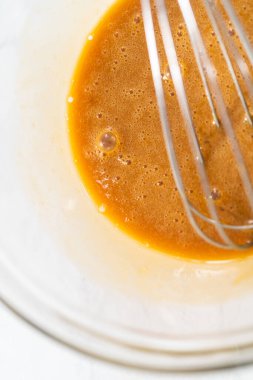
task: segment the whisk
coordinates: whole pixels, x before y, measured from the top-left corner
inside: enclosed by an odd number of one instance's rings
[[[229,235],[229,231],[240,232],[253,230],[253,226],[250,221],[242,225],[231,225],[222,223],[218,214],[214,200],[210,196],[211,192],[209,180],[194,124],[190,106],[188,100],[169,17],[165,0],[154,0],[154,9],[152,10],[151,0],[141,0],[142,11],[149,57],[165,144],[173,176],[189,220],[192,226],[199,236],[209,243],[219,248],[243,250],[253,246],[253,240],[238,244]],[[190,0],[176,0],[179,6],[187,28],[193,51],[205,92],[213,117],[214,125],[223,128],[230,142],[231,147],[238,165],[238,170],[251,211],[253,212],[253,189],[248,171],[219,85],[215,68],[208,53]],[[160,63],[154,17],[157,19],[171,76],[184,120],[184,124],[195,161],[208,211],[207,215],[197,209],[188,199],[173,141],[170,123],[168,118],[165,92],[161,75]],[[252,126],[252,118],[242,89],[240,85],[231,59],[232,55],[243,78],[245,87],[251,99],[253,99],[253,83],[248,65],[253,65],[253,50],[249,40],[230,0],[220,0],[221,5],[229,18],[248,58],[248,64],[235,44],[229,37],[224,16],[217,5],[217,0],[202,0],[214,32],[216,36],[241,103],[244,109],[248,123]],[[217,238],[208,235],[199,224],[199,219],[213,226],[217,232]]]

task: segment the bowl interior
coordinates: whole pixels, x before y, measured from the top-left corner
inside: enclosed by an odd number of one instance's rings
[[[77,0],[14,1],[15,6],[4,0],[2,2],[4,22],[0,24],[0,77],[2,85],[0,89],[0,121],[2,137],[0,141],[0,172],[1,178],[0,195],[0,262],[2,266],[2,275],[0,279],[2,297],[7,299],[29,319],[34,319],[53,335],[64,336],[64,340],[85,347],[85,342],[73,342],[73,330],[69,335],[50,323],[50,318],[40,320],[45,310],[57,313],[75,324],[76,329],[83,325],[101,335],[132,345],[153,349],[172,350],[180,352],[222,348],[245,342],[245,335],[248,343],[253,341],[251,334],[238,333],[252,328],[253,288],[252,258],[236,261],[202,263],[182,260],[150,250],[127,237],[100,214],[90,199],[78,175],[72,158],[68,137],[66,100],[75,66],[88,34],[113,0]],[[31,311],[35,302],[41,311],[41,315]],[[17,301],[16,292],[26,289]],[[28,309],[28,293],[31,297]],[[96,345],[95,352],[100,351]]]

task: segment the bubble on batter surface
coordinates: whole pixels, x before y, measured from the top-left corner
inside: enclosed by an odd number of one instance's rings
[[[74,97],[70,96],[68,98],[68,103],[71,104],[74,102]]]
[[[235,34],[235,30],[233,28],[229,28],[228,32],[230,36],[234,36]]]
[[[100,136],[99,143],[99,148],[104,152],[112,152],[116,149],[117,143],[117,137],[111,132],[105,132]]]
[[[136,15],[134,19],[134,21],[137,25],[138,24],[141,22],[141,16],[140,15]]]
[[[118,158],[118,160],[122,165],[127,166],[131,165],[132,163],[132,159],[131,161],[130,157],[126,157],[126,159],[123,155],[119,155]]]
[[[170,71],[168,66],[167,66],[164,71],[161,75],[162,75],[162,79],[164,82],[168,82],[171,78],[171,76]]]
[[[220,199],[221,198],[221,194],[219,190],[217,188],[213,188],[210,195],[210,198],[215,201]]]
[[[102,212],[102,214],[106,212],[106,205],[105,204],[101,204],[98,209],[101,214]]]

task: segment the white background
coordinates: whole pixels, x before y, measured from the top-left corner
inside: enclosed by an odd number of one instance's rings
[[[16,317],[4,306],[0,305],[0,380],[145,380],[158,380],[162,379],[185,380],[249,380],[253,380],[253,366],[248,366],[226,370],[194,374],[161,374],[141,372],[134,370],[130,370],[100,362],[90,358],[84,357],[79,354],[75,353],[44,336],[40,333],[34,330]]]

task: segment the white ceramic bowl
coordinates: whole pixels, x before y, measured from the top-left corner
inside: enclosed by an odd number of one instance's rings
[[[58,340],[84,353],[126,365],[161,370],[194,370],[245,363],[253,360],[253,258],[242,261],[207,263],[187,262],[152,251],[125,236],[100,215],[82,185],[72,159],[67,132],[66,99],[76,62],[89,32],[112,1],[105,0],[1,0],[0,7],[0,186],[0,293],[2,300],[33,325]]]

